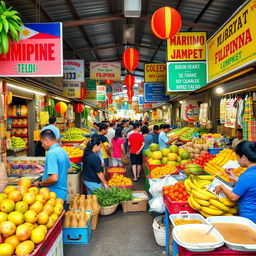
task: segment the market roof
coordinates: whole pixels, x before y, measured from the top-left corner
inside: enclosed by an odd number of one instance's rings
[[[175,0],[171,1],[157,0],[142,0],[141,16],[138,18],[125,18],[123,13],[124,0],[41,0],[6,0],[7,4],[13,5],[15,9],[19,11],[24,22],[63,22],[64,50],[64,58],[80,58],[85,60],[87,74],[89,74],[89,62],[94,61],[121,61],[123,51],[127,45],[132,46],[138,49],[140,53],[140,63],[134,74],[137,76],[144,76],[144,63],[161,62],[166,62],[166,42],[157,38],[152,34],[150,26],[150,19],[155,10],[161,7],[166,6],[174,7],[180,12],[183,22],[181,31],[206,31],[208,37],[221,26],[244,1],[242,0],[231,0],[227,1],[219,0]],[[134,43],[130,44],[124,44],[123,38],[124,24],[135,25],[135,36]],[[121,74],[125,74],[124,68]]]

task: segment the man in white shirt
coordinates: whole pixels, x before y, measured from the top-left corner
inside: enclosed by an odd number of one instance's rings
[[[115,132],[114,128],[115,124],[114,123],[110,123],[108,131],[106,135],[105,135],[107,138],[109,142],[109,145],[111,145],[111,142],[114,136],[115,136]]]

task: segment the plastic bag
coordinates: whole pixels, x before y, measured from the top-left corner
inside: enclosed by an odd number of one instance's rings
[[[0,163],[0,192],[1,194],[6,186],[7,186],[8,182],[7,174],[5,164],[1,162]]]
[[[148,201],[150,207],[149,211],[152,211],[160,213],[164,213],[165,211],[165,205],[163,201],[163,197],[162,192],[161,193],[157,193],[159,194],[153,198],[152,199]]]

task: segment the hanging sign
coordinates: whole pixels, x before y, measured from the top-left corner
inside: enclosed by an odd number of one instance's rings
[[[138,85],[138,95],[144,95],[144,82],[140,82]]]
[[[107,100],[106,91],[106,86],[98,86],[96,87],[97,95],[96,100],[99,101],[105,101]]]
[[[205,86],[206,84],[206,64],[205,62],[201,62],[197,61],[199,62],[168,62],[167,65],[167,91],[170,92],[189,91],[193,91],[201,88]]]
[[[144,81],[147,82],[164,82],[166,79],[166,64],[164,63],[150,63],[144,65]]]
[[[199,123],[203,125],[206,125],[208,121],[208,103],[202,103],[201,105],[200,103],[199,116]]]
[[[112,89],[113,93],[122,93],[123,91],[123,84],[112,84]]]
[[[92,80],[88,78],[86,78],[86,98],[85,100],[91,101],[95,101],[96,99],[96,82],[97,82],[96,80]]]
[[[225,123],[225,127],[231,128],[235,128],[236,126],[237,110],[235,106],[235,103],[236,99],[228,99],[226,102],[226,106],[225,104],[226,110]]]
[[[63,81],[67,81],[84,82],[84,60],[82,59],[72,60],[72,59],[70,60],[64,60],[63,65]]]
[[[256,2],[251,0],[247,2],[237,10],[235,14],[207,41],[208,61],[208,83],[233,72],[243,68],[248,65],[252,63],[256,62],[256,46],[255,48],[256,40],[256,32],[255,28],[256,12]]]
[[[121,63],[117,62],[90,62],[90,79],[101,80],[106,80],[110,79],[111,80],[120,81],[121,79]]]
[[[6,54],[0,54],[0,77],[37,77],[50,76],[54,77],[63,75],[63,68],[62,29],[62,23],[28,23],[21,27],[20,38],[19,42],[10,42],[10,51]]]
[[[194,100],[189,100],[187,101],[183,101],[181,109],[181,116],[184,121],[191,122],[196,122],[198,120],[199,114],[199,108],[198,103]]]
[[[163,83],[145,83],[144,86],[144,96],[145,102],[156,102],[163,101],[167,101],[171,98],[169,96],[165,94],[165,84]]]
[[[81,94],[80,95],[81,89],[80,91],[81,85],[81,83],[79,82],[63,82],[63,96],[70,98],[80,98]]]
[[[170,61],[195,61],[195,60],[199,61],[206,60],[206,32],[181,32],[167,40],[167,60]]]

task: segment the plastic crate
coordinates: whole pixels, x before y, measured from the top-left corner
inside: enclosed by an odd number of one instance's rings
[[[148,167],[151,174],[152,170],[156,168],[156,167],[160,167],[165,166],[164,164],[156,165],[154,165],[148,164]]]
[[[213,251],[201,252],[193,252],[186,249],[180,246],[178,246],[179,248],[179,255],[182,256],[249,256],[256,255],[256,252],[248,252],[236,251],[232,250],[225,246],[223,246]]]
[[[177,214],[182,211],[186,211],[190,213],[196,213],[196,211],[191,208],[188,203],[189,202],[179,202],[171,201],[171,200],[168,196],[164,196],[164,202],[169,213],[172,214]]]
[[[86,228],[63,228],[63,244],[88,244],[91,236],[92,231],[91,228],[91,222],[92,214],[90,217]]]
[[[212,155],[217,154],[225,148],[208,148],[208,152]]]
[[[63,236],[62,232],[61,232],[55,241],[55,242],[50,249],[46,256],[62,256],[64,255],[63,248]]]
[[[126,171],[125,167],[121,166],[115,166],[117,167],[112,166],[110,167],[109,167],[108,171],[108,175],[109,179],[111,179],[115,173],[119,174],[120,175],[126,176]],[[110,170],[113,168],[118,168],[123,169],[123,172],[110,172]]]
[[[146,195],[147,197],[147,199],[135,201],[133,200],[128,201],[124,201],[122,202],[123,212],[135,212],[146,211],[147,209],[147,203],[149,199],[147,194],[146,191],[133,191],[133,193],[142,193]]]

